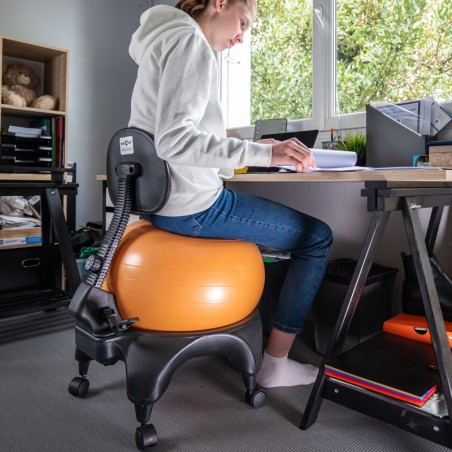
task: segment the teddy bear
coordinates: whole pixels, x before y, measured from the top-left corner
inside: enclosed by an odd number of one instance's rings
[[[56,106],[57,99],[53,96],[49,95],[37,96],[35,89],[38,85],[40,81],[33,69],[27,65],[14,63],[7,65],[2,78],[2,89],[1,100],[3,104],[21,107],[28,107],[41,109],[54,110]]]

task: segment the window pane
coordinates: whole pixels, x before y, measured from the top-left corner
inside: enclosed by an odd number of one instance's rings
[[[258,0],[258,17],[252,29],[251,51],[251,122],[253,123],[258,119],[283,118],[296,119],[312,117],[312,0]]]
[[[380,0],[376,1],[362,0],[337,0],[337,67],[336,71],[337,83],[338,113],[347,113],[364,110],[366,103],[372,100],[383,100],[393,102],[416,99],[431,96],[439,101],[451,100],[452,93],[452,0]]]

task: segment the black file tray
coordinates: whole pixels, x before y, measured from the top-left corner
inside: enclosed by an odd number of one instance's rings
[[[366,136],[367,140],[366,155],[366,162],[367,166],[376,168],[397,166],[402,167],[413,166],[413,155],[425,155],[427,152],[427,142],[431,137],[424,135],[420,135],[394,120],[371,105],[367,103],[366,108]]]

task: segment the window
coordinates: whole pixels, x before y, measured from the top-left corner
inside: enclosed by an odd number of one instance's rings
[[[252,124],[258,119],[286,117],[292,120],[292,127],[318,129],[365,127],[364,111],[366,103],[372,100],[385,100],[395,102],[420,98],[429,95],[440,101],[450,100],[452,92],[452,0],[405,0],[398,2],[388,0],[258,0],[258,18],[245,44],[233,48],[222,57],[223,95],[228,128],[235,128]]]

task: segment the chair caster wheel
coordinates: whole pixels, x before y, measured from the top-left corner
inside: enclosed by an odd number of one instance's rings
[[[70,383],[68,389],[69,393],[75,396],[76,397],[83,398],[87,393],[89,389],[89,380],[84,377],[75,377]]]
[[[147,424],[137,428],[135,434],[135,439],[137,448],[141,451],[145,451],[157,444],[157,433],[155,427],[151,424]]]
[[[245,394],[245,401],[250,405],[255,408],[260,408],[265,404],[267,399],[266,394],[264,391],[260,390],[256,390],[252,391],[247,391]]]

